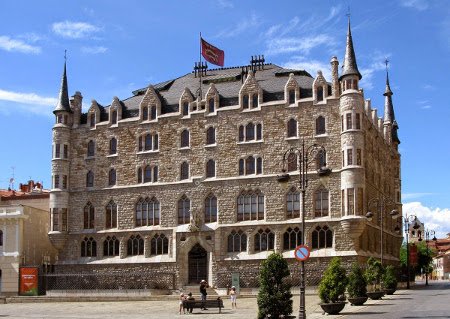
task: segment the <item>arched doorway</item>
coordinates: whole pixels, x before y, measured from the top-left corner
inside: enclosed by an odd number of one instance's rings
[[[207,272],[208,267],[207,258],[207,252],[201,245],[197,243],[190,251],[188,254],[188,279],[189,283],[199,283],[202,279],[207,280],[208,270]]]

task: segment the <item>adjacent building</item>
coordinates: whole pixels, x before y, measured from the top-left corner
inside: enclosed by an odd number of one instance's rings
[[[294,278],[299,278],[298,263],[294,257],[294,249],[302,243],[301,222],[301,203],[298,166],[301,153],[292,154],[284,167],[293,177],[286,188],[276,180],[283,167],[283,155],[287,149],[320,144],[326,149],[315,156],[307,169],[308,183],[305,199],[306,243],[312,250],[306,269],[308,283],[317,282],[332,256],[341,256],[346,266],[355,261],[364,262],[370,256],[383,256],[385,263],[398,264],[402,236],[394,232],[396,224],[383,210],[375,210],[372,222],[364,218],[374,198],[389,199],[401,212],[401,191],[399,141],[389,80],[386,76],[384,115],[380,116],[358,84],[362,77],[359,71],[349,22],[346,42],[341,45],[346,55],[340,72],[337,57],[330,59],[331,79],[326,79],[319,70],[314,76],[303,70],[294,70],[266,63],[262,57],[252,57],[250,65],[216,69],[195,68],[194,72],[134,91],[132,96],[124,100],[114,97],[110,105],[104,106],[93,100],[87,112],[82,112],[82,95],[77,91],[70,100],[65,64],[58,104],[54,111],[52,167],[52,188],[50,194],[51,222],[49,236],[58,253],[57,273],[89,273],[103,276],[101,282],[109,287],[123,286],[132,279],[144,286],[179,287],[205,279],[218,288],[230,286],[232,273],[239,274],[241,287],[257,286],[259,264],[272,252],[280,252],[289,262]],[[326,165],[328,174],[317,174]]]
[[[19,281],[19,266],[40,266],[46,263],[50,264],[55,262],[56,251],[48,239],[47,230],[50,224],[49,205],[49,192],[43,189],[41,183],[34,183],[34,181],[30,181],[26,184],[20,184],[20,190],[0,190],[0,291],[2,295],[18,295]]]

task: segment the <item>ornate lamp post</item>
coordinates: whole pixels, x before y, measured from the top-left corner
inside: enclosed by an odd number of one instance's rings
[[[431,236],[433,236],[432,240],[436,243],[437,239],[435,236],[435,231],[426,229],[424,233],[425,234],[426,248],[427,254],[427,258],[429,258],[430,253],[429,252],[429,248],[428,244]],[[430,265],[426,265],[425,270],[426,281],[426,285],[428,285],[428,266]],[[419,237],[418,241],[422,241],[422,237]],[[428,259],[426,260],[428,261]]]
[[[407,289],[410,289],[410,265],[409,246],[408,239],[409,235],[410,225],[413,221],[414,222],[413,229],[417,229],[421,227],[417,224],[417,217],[414,215],[409,215],[408,217],[407,213],[405,216],[400,216],[402,221],[404,225],[404,229],[406,238],[407,258]],[[400,233],[400,229],[397,224],[395,231],[399,233]],[[398,211],[397,214],[391,214],[392,217],[395,218],[398,216]]]
[[[385,213],[388,206],[395,206],[396,204],[394,201],[387,197],[381,196],[383,197],[378,198],[374,198],[369,201],[368,204],[368,208],[369,208],[373,205],[375,205],[378,210],[380,225],[380,261],[383,266],[383,227],[384,229],[383,221],[383,217]],[[370,221],[371,221],[374,215],[371,211],[367,211],[366,218]],[[393,209],[390,213],[391,216],[396,216],[399,212],[395,209]]]
[[[325,151],[324,147],[317,144],[311,145],[307,148],[303,139],[302,144],[300,148],[290,148],[284,153],[282,163],[282,174],[278,176],[278,182],[283,183],[287,183],[290,179],[290,175],[287,173],[292,166],[299,171],[299,186],[301,193],[301,215],[302,227],[301,225],[302,233],[302,243],[304,246],[306,242],[305,225],[305,195],[308,184],[308,166],[318,158],[318,156],[322,156],[321,166],[317,173],[321,176],[328,176],[332,171],[326,167],[325,156]],[[298,318],[302,319],[306,318],[305,305],[305,265],[304,261],[301,261],[300,292],[300,304]]]

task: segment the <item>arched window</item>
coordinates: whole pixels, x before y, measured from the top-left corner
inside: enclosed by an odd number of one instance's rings
[[[189,104],[188,102],[184,102],[183,105],[182,110],[182,114],[183,116],[187,116],[189,112]]]
[[[147,150],[152,150],[152,141],[153,143],[152,135],[150,134],[146,134],[145,137],[144,150],[149,151]]]
[[[205,223],[216,222],[217,220],[217,198],[213,195],[209,195],[205,200]]]
[[[144,121],[148,120],[148,106],[147,108],[146,106],[142,108],[142,120]]]
[[[135,223],[136,227],[145,226],[152,226],[159,225],[160,221],[160,204],[158,200],[154,197],[150,198],[144,198],[146,199],[141,198],[136,205],[135,218]]]
[[[246,158],[246,165],[245,174],[247,175],[251,174],[255,174],[255,160],[253,156],[250,156]]]
[[[252,97],[252,106],[253,108],[257,108],[258,106],[258,94],[254,94]]]
[[[189,147],[189,131],[186,129],[182,131],[181,136],[180,147]]]
[[[109,154],[112,155],[117,153],[117,140],[116,138],[112,138],[110,141]]]
[[[206,177],[208,178],[215,177],[215,161],[211,159],[207,161],[206,168]]]
[[[301,230],[297,227],[293,228],[289,227],[283,235],[283,249],[286,250],[293,250],[299,245],[303,244],[303,239]]]
[[[294,152],[290,152],[287,158],[287,171],[289,172],[293,171],[297,171],[298,167],[298,161],[297,154],[294,153]]]
[[[152,180],[152,170],[150,165],[147,165],[144,170],[144,183],[151,182]]]
[[[244,126],[242,125],[240,126],[239,127],[239,142],[243,142],[245,138],[244,130]]]
[[[239,175],[244,175],[245,171],[245,164],[244,159],[240,159],[239,162]]]
[[[241,230],[240,229],[237,233],[234,229],[228,236],[228,252],[245,252],[247,249],[247,235]]]
[[[153,138],[154,138],[153,146],[153,150],[158,150],[159,148],[159,138],[158,134],[154,134]]]
[[[138,234],[139,235],[131,235],[127,242],[127,255],[129,256],[142,255],[144,254],[144,241],[142,237]]]
[[[96,257],[97,255],[96,241],[91,237],[85,237],[83,241],[81,243],[81,257]]]
[[[256,140],[262,140],[262,124],[257,124],[256,127]]]
[[[314,193],[314,198],[315,202],[314,206],[315,212],[315,217],[321,217],[328,216],[328,211],[329,207],[328,202],[329,204],[329,192],[327,189],[321,188]]]
[[[261,229],[255,234],[254,239],[254,250],[257,251],[264,251],[273,250],[274,248],[274,233],[270,231],[270,229],[263,230]]]
[[[103,255],[106,257],[119,256],[119,249],[120,243],[118,239],[114,236],[111,237],[109,236],[108,235],[103,243]]]
[[[215,128],[214,127],[210,127],[207,129],[206,138],[206,144],[208,145],[215,144],[216,142],[215,132]]]
[[[151,106],[150,113],[150,118],[151,120],[155,120],[157,115],[157,109],[155,105],[153,106]]]
[[[208,111],[209,113],[213,113],[215,110],[215,103],[214,98],[210,98],[208,102]]]
[[[322,149],[317,153],[316,160],[316,167],[318,170],[322,168],[326,167],[326,150]]]
[[[190,201],[185,194],[179,199],[178,204],[178,223],[179,225],[184,224],[188,224],[190,221]]]
[[[300,217],[300,192],[295,189],[296,188],[291,188],[289,192],[287,193],[286,198],[286,218],[296,218]]]
[[[333,243],[333,234],[331,230],[326,226],[320,227],[322,226],[317,226],[313,232],[312,233],[312,248],[315,249],[327,248],[331,248]]]
[[[245,94],[243,97],[243,109],[248,109],[249,107],[249,95]]]
[[[95,210],[93,205],[89,202],[88,202],[84,208],[84,229],[92,229],[96,226],[94,226],[95,222]]]
[[[113,186],[116,185],[116,171],[113,167],[112,169],[110,169],[108,177],[109,177],[108,180],[108,184],[109,186]]]
[[[184,180],[189,178],[189,164],[187,162],[183,162],[181,165],[180,172],[180,180]]]
[[[105,226],[107,229],[112,228],[117,228],[117,212],[118,214],[117,208],[117,204],[113,201],[111,200],[106,207],[106,211],[105,218],[106,216]]]
[[[163,234],[155,234],[151,241],[150,246],[151,244],[151,255],[159,255],[168,254],[169,241],[167,237]]]
[[[317,101],[323,101],[324,99],[324,92],[323,87],[319,86],[318,88],[317,86]]]
[[[92,171],[88,171],[88,173],[86,175],[86,187],[93,187],[94,185],[94,173]]]
[[[255,125],[251,122],[246,125],[245,134],[246,135],[245,138],[246,141],[250,141],[255,139]]]
[[[295,119],[291,119],[288,121],[287,128],[287,137],[297,137],[297,121]]]
[[[262,159],[261,157],[257,157],[256,162],[256,174],[262,174]]]
[[[240,194],[237,200],[238,211],[237,212],[237,221],[254,220],[264,220],[264,195],[258,190],[254,191],[244,192]]]
[[[93,140],[91,140],[88,142],[87,149],[87,156],[90,157],[94,156],[95,154],[95,144]]]
[[[138,183],[142,183],[143,179],[142,176],[143,178],[143,172],[141,167],[139,167],[137,173],[137,179]]]
[[[316,135],[326,134],[325,122],[325,118],[322,116],[318,116],[320,117],[316,118],[315,124],[316,130]]]
[[[289,90],[289,94],[288,92],[289,98],[289,104],[294,104],[295,102],[295,90],[291,89],[293,90]]]
[[[116,110],[115,109],[112,113],[112,124],[117,124],[117,118],[118,114]]]
[[[157,182],[158,180],[159,173],[158,166],[154,166],[153,169],[153,182]]]
[[[96,121],[95,117],[95,113],[91,113],[89,119],[90,117],[90,127],[93,128],[95,127]]]

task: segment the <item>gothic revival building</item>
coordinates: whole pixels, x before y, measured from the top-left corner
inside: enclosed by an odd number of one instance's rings
[[[254,58],[249,66],[196,71],[177,78],[134,91],[132,96],[124,100],[114,97],[110,105],[104,107],[94,100],[86,113],[82,113],[82,96],[79,91],[69,100],[65,64],[58,106],[54,110],[56,122],[53,128],[52,187],[50,198],[51,220],[50,239],[59,252],[57,272],[78,272],[102,274],[109,278],[110,288],[124,279],[117,274],[134,273],[147,287],[153,279],[170,289],[205,279],[218,288],[231,284],[231,273],[239,273],[241,288],[256,285],[259,265],[273,251],[282,253],[292,267],[293,277],[298,277],[298,263],[294,258],[294,248],[302,243],[298,159],[292,157],[287,169],[293,178],[286,189],[276,181],[281,171],[283,154],[288,149],[318,143],[326,149],[317,160],[309,165],[305,204],[306,243],[312,250],[307,266],[307,282],[316,282],[332,256],[342,256],[347,265],[355,261],[363,262],[370,256],[380,257],[382,231],[384,262],[397,264],[402,237],[394,232],[395,222],[378,212],[370,222],[365,217],[373,198],[389,198],[401,210],[401,193],[399,141],[388,76],[386,81],[384,117],[380,118],[360,87],[361,74],[358,70],[349,23],[343,66],[340,73],[337,58],[333,57],[330,65],[332,77],[329,83],[319,70],[315,78],[305,71],[286,69]],[[326,163],[332,173],[321,179],[316,171]]]

